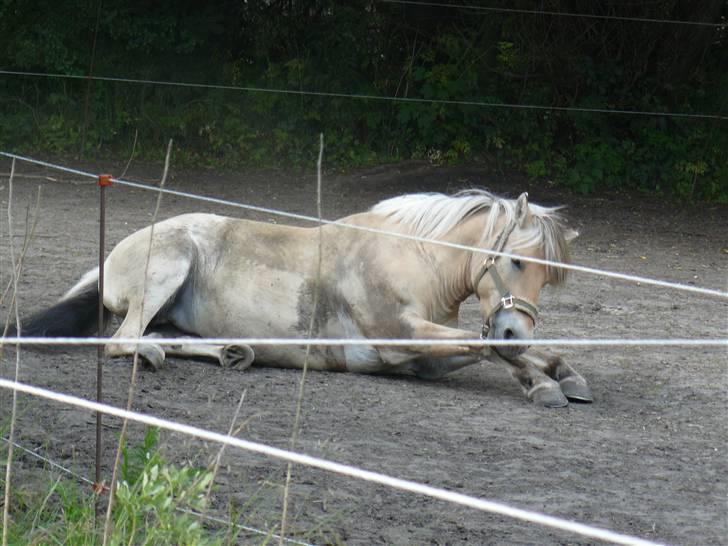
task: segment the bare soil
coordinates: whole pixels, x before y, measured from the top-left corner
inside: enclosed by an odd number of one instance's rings
[[[561,353],[589,380],[596,402],[552,411],[530,404],[505,369],[490,365],[468,367],[437,383],[401,377],[312,372],[306,382],[300,449],[306,453],[437,486],[668,543],[704,545],[728,544],[728,421],[727,417],[728,355],[725,349],[646,348],[562,349]],[[581,233],[573,248],[574,263],[728,290],[728,207],[677,205],[635,195],[576,196],[477,165],[443,168],[410,163],[346,174],[326,173],[324,184],[324,215],[331,219],[364,209],[386,197],[412,191],[449,191],[476,185],[511,196],[527,190],[535,203],[568,205],[566,214]],[[348,544],[592,544],[592,540],[309,469],[295,467],[292,494],[293,529],[301,538],[317,543],[339,540]],[[539,332],[543,338],[725,338],[728,333],[728,302],[589,275],[574,274],[565,288],[545,290]],[[226,433],[241,392],[245,391],[241,437],[286,448],[290,438],[300,371],[255,367],[242,372],[199,362],[173,360],[165,370],[140,374],[133,409]],[[51,303],[97,262],[98,193],[93,181],[18,163],[19,174],[41,176],[15,179],[14,230],[16,247],[21,243],[27,206],[42,185],[42,217],[22,272],[19,300],[24,315]],[[84,411],[21,395],[17,425],[19,442],[86,476],[93,476],[94,416]],[[283,173],[225,173],[177,169],[167,184],[171,188],[300,213],[315,214],[315,176]],[[218,480],[212,513],[226,517],[230,506],[242,508],[241,519],[250,526],[267,527],[279,524],[284,463],[228,448]],[[96,349],[23,349],[20,380],[87,398],[95,397]],[[117,186],[108,191],[108,247],[151,220],[156,194]],[[163,449],[171,462],[205,464],[217,453],[217,447],[173,434],[163,434]],[[201,210],[277,222],[282,219],[165,195],[160,218]],[[108,403],[124,405],[131,367],[127,359],[107,363],[103,388]],[[10,279],[6,210],[8,192],[7,175],[0,179],[2,201],[2,286]],[[120,422],[106,417],[104,461],[107,480]],[[151,182],[162,172],[157,166],[135,166],[128,177]],[[479,327],[476,306],[465,304],[461,319],[471,330]],[[2,377],[13,377],[14,351],[6,350],[0,367]],[[38,462],[17,454],[18,471],[38,472]],[[12,396],[0,392],[0,410],[6,423]],[[89,165],[93,171],[121,172],[121,165]],[[132,442],[142,437],[143,428],[131,426]],[[7,174],[10,164],[3,160],[0,170]]]

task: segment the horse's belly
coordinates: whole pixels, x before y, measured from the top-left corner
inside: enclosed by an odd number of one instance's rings
[[[206,336],[235,337],[291,337],[299,317],[294,302],[291,301],[291,292],[300,281],[295,275],[259,266],[253,267],[239,267],[233,274],[228,272],[224,275],[217,271],[206,276],[197,274],[191,293],[185,296],[191,308],[188,314],[195,325],[195,330]]]
[[[366,373],[376,372],[385,370],[387,366],[381,359],[379,352],[374,346],[366,343],[366,339],[353,320],[345,311],[339,311],[336,315],[327,325],[326,338],[353,340],[354,344],[333,347],[346,370],[351,372]]]
[[[295,295],[303,291],[305,282],[299,276],[292,273],[277,271],[258,266],[239,273],[235,280],[228,277],[227,282],[211,279],[190,283],[169,313],[170,318],[180,329],[206,337],[286,339],[307,337],[310,323],[310,305],[303,305]],[[384,367],[377,350],[370,345],[312,346],[307,357],[305,345],[253,345],[257,363],[286,368],[302,368],[307,358],[310,369],[361,372],[381,371]],[[342,311],[329,309],[324,325],[319,320],[313,337],[335,339],[365,339],[351,318]]]
[[[359,333],[354,331],[352,319],[346,319],[345,326],[339,321],[329,321],[322,331],[314,332],[314,337],[325,339],[354,339],[355,345],[312,345],[307,353],[305,344],[291,345],[253,345],[256,355],[256,362],[276,367],[302,368],[307,360],[309,369],[366,373],[384,371],[388,367],[381,359],[377,350],[371,345],[361,342],[366,339]],[[259,329],[260,325],[251,326],[251,333],[248,337],[273,338],[307,338],[307,333],[302,334],[296,330],[294,334],[277,332],[275,328]]]

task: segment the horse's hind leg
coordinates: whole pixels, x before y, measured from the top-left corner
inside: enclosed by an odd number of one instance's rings
[[[528,360],[550,377],[558,382],[560,388],[564,395],[571,401],[589,403],[593,401],[593,396],[586,380],[558,355],[552,355],[536,350],[530,349],[525,354],[520,357]]]
[[[111,358],[126,356],[133,356],[137,350],[139,355],[157,371],[164,365],[165,353],[161,346],[155,343],[146,343],[137,345],[132,343],[111,343],[106,346],[106,355]],[[134,304],[129,306],[126,316],[121,325],[112,338],[137,338],[143,332],[159,310],[145,306],[143,310],[139,304]],[[148,340],[150,336],[143,336],[143,339]]]
[[[128,289],[132,294],[128,296],[128,303],[123,323],[111,338],[135,338],[141,335],[162,309],[171,302],[186,281],[188,272],[188,268],[181,268],[173,271],[168,270],[158,275],[150,274],[147,281],[147,285],[144,299],[140,294]],[[138,345],[138,354],[156,370],[160,369],[164,365],[165,353],[161,346],[155,343],[147,343]],[[137,349],[137,345],[132,343],[113,343],[106,346],[106,354],[110,357],[133,356]],[[119,291],[118,283],[115,290]],[[150,339],[149,335],[144,339]]]
[[[186,343],[187,340],[196,339],[191,337],[179,337],[179,344],[169,345],[164,345],[163,349],[166,355],[198,359],[212,360],[218,362],[222,367],[229,368],[235,367],[242,370],[248,368],[253,362],[255,358],[255,354],[252,348],[247,345],[213,345],[190,343]],[[167,337],[164,332],[151,333],[149,337]]]

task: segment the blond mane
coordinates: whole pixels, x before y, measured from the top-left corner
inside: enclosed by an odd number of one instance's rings
[[[506,223],[514,219],[516,212],[516,200],[502,198],[484,190],[463,190],[453,195],[437,193],[419,193],[405,195],[385,200],[372,207],[371,212],[386,217],[392,225],[408,234],[431,239],[441,239],[462,222],[475,214],[482,212],[488,213],[484,230],[481,239],[481,244],[486,247],[493,243],[498,234],[496,230],[499,218],[504,214]],[[544,207],[529,203],[531,221],[527,227],[516,229],[511,236],[506,251],[517,253],[519,249],[542,247],[546,260],[558,262],[569,263],[568,245],[565,236],[565,226],[562,216],[558,213],[559,207]],[[559,284],[565,281],[567,270],[562,268],[547,266],[547,275],[551,284]]]

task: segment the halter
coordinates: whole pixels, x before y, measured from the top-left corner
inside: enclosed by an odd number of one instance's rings
[[[539,307],[525,299],[514,297],[498,272],[495,264],[499,256],[490,255],[485,259],[475,279],[473,286],[475,295],[479,298],[477,289],[483,278],[486,274],[490,274],[496,289],[500,296],[500,300],[490,311],[484,319],[481,334],[482,339],[486,339],[492,326],[491,324],[494,317],[497,312],[502,309],[515,309],[526,314],[532,319],[535,325]],[[493,250],[497,252],[502,252],[506,245],[507,241],[517,224],[516,220],[512,220],[501,233],[498,238],[494,246]]]

